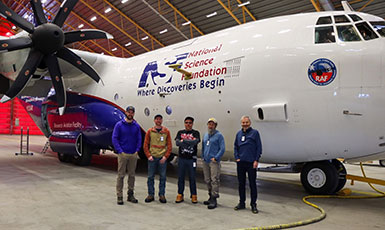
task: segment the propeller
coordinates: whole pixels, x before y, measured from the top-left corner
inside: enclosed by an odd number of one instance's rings
[[[71,43],[81,41],[93,39],[113,39],[111,35],[103,31],[97,30],[84,30],[64,32],[61,28],[70,13],[79,0],[68,0],[64,1],[59,10],[52,23],[48,22],[44,14],[43,8],[40,0],[30,0],[37,26],[35,26],[17,14],[0,1],[0,15],[10,21],[17,26],[29,33],[29,37],[22,37],[0,41],[0,52],[5,51],[12,51],[27,48],[31,48],[27,60],[13,83],[9,89],[1,99],[0,102],[4,103],[16,97],[26,86],[40,64],[43,63],[47,66],[51,77],[52,84],[56,93],[56,98],[60,115],[64,113],[66,102],[66,91],[59,64],[57,59],[59,58],[71,64],[87,75],[98,83],[101,79],[95,70],[84,60],[69,49],[63,46]]]

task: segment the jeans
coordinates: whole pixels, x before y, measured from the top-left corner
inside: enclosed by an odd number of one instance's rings
[[[196,159],[190,159],[179,157],[178,160],[178,194],[182,194],[183,196],[185,185],[185,174],[187,170],[189,176],[190,194],[193,195],[197,195],[196,186],[196,181],[195,177],[196,173]]]
[[[246,188],[245,190],[246,182],[246,172],[248,175],[249,183],[251,200],[250,205],[252,205],[256,204],[257,196],[257,187],[256,180],[257,172],[255,168],[253,168],[253,162],[249,162],[248,162],[243,161],[237,162],[237,173],[239,185],[238,190],[239,190],[240,204],[244,204],[246,200]]]
[[[160,160],[163,158],[157,158],[153,157],[153,161],[148,161],[148,178],[147,182],[148,190],[148,195],[154,196],[155,192],[154,185],[154,181],[155,173],[158,172],[160,177],[159,182],[159,196],[163,196],[165,195],[166,177],[167,161],[161,165]]]

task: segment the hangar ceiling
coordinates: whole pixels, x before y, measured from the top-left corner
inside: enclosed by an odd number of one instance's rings
[[[96,40],[74,43],[71,48],[120,57],[129,57],[137,55],[169,45],[243,23],[277,16],[323,10],[331,7],[341,11],[342,7],[339,0],[205,0],[193,1],[179,0],[80,0],[72,11],[62,28],[66,31],[85,29],[99,29],[114,35],[114,40]],[[385,18],[385,0],[352,0],[348,1],[355,10],[373,14]],[[29,0],[2,0],[5,4],[29,21],[34,22],[32,11]],[[53,20],[63,0],[42,0],[43,8],[49,21]]]

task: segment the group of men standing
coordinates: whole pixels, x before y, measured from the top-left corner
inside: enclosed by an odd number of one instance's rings
[[[138,202],[134,195],[135,173],[138,155],[142,145],[142,136],[140,127],[134,119],[135,109],[133,106],[128,106],[125,112],[125,118],[117,123],[113,131],[112,140],[115,149],[118,154],[118,174],[116,186],[117,198],[117,204],[123,205],[123,182],[126,172],[128,175],[128,184],[127,201],[134,203]],[[250,205],[253,213],[258,213],[256,202],[257,198],[256,171],[262,151],[262,147],[259,134],[257,130],[251,128],[251,121],[249,117],[244,116],[240,119],[242,128],[236,135],[234,146],[234,155],[237,165],[237,172],[239,185],[238,189],[240,199],[238,205],[233,209],[238,210],[245,209],[245,205],[246,197],[245,193],[246,179],[246,173],[248,174],[250,189],[251,200]],[[171,153],[172,147],[170,131],[166,127],[162,126],[163,118],[160,114],[154,117],[155,125],[146,132],[143,147],[144,152],[148,160],[148,177],[147,181],[148,195],[145,199],[146,204],[155,200],[154,177],[157,172],[159,175],[159,200],[162,204],[167,202],[165,195],[167,160]],[[178,169],[178,193],[175,202],[180,203],[184,201],[185,175],[187,171],[189,178],[190,193],[191,202],[194,204],[198,203],[195,177],[197,164],[197,155],[198,145],[201,141],[199,131],[193,129],[194,118],[188,116],[184,120],[185,129],[178,131],[175,140],[176,144],[179,148]],[[218,121],[214,118],[210,118],[207,123],[208,129],[203,138],[202,147],[202,153],[204,180],[208,189],[209,199],[203,203],[208,206],[208,209],[213,209],[217,207],[217,198],[219,198],[221,159],[225,151],[225,143],[223,135],[217,129]]]

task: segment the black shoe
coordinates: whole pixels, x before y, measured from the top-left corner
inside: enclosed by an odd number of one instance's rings
[[[159,201],[162,203],[167,203],[167,201],[164,195],[160,195],[162,196],[159,196]]]
[[[217,198],[216,197],[212,197],[210,204],[208,205],[208,209],[215,209],[217,206]]]
[[[119,205],[123,205],[124,204],[123,199],[123,197],[117,197],[117,204]]]
[[[239,203],[238,205],[234,207],[234,210],[240,210],[245,209],[245,204],[243,203]]]
[[[146,204],[147,203],[154,201],[154,196],[148,195],[145,200]]]
[[[212,197],[213,196],[209,195],[209,199],[208,200],[203,202],[205,206],[206,205],[209,205],[211,201]]]
[[[252,213],[257,214],[259,212],[257,208],[256,204],[252,204],[254,205],[251,205],[251,209]]]
[[[134,203],[138,203],[138,201],[134,196],[133,191],[132,193],[128,193],[127,200],[129,202]]]

